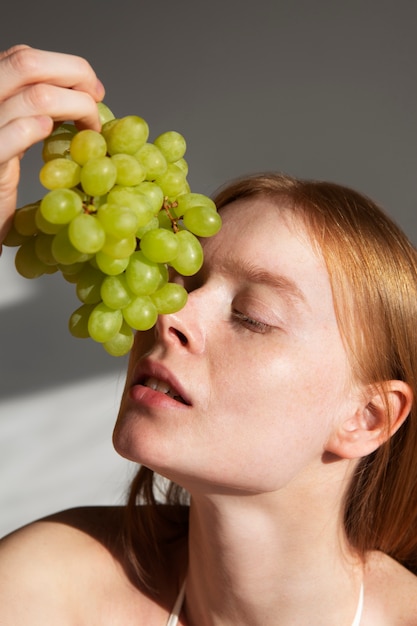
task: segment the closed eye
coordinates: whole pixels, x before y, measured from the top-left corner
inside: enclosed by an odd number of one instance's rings
[[[260,333],[264,334],[273,328],[270,325],[250,317],[235,309],[232,309],[232,323],[239,325],[241,327],[246,328],[254,332]]]

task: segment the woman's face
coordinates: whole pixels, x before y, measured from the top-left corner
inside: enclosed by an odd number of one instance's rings
[[[328,274],[323,261],[313,248],[303,225],[286,210],[266,199],[257,198],[235,201],[222,210],[223,226],[218,234],[204,242],[205,265],[198,275],[184,280],[190,292],[186,307],[176,314],[161,316],[155,328],[147,333],[137,333],[114,437],[115,447],[122,455],[147,466],[174,480],[191,491],[198,488],[258,492],[275,490],[321,466],[327,440],[336,423],[356,411],[355,396],[350,387],[350,368],[336,320]]]

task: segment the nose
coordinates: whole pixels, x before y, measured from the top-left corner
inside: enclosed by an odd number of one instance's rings
[[[207,315],[210,305],[208,300],[204,293],[204,290],[199,289],[188,294],[188,298],[186,304],[180,311],[171,314],[159,315],[155,327],[155,335],[157,340],[167,345],[174,347],[176,346],[197,354],[204,352],[206,342],[207,324]]]

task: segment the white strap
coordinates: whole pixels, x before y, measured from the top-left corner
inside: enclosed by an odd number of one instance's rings
[[[364,598],[364,587],[363,582],[361,585],[359,599],[358,605],[354,620],[352,624],[352,626],[360,626],[361,619],[362,617]]]
[[[185,579],[181,588],[169,618],[166,626],[177,626],[182,607],[183,602],[185,593]]]

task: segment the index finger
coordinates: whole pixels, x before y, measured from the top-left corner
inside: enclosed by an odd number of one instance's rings
[[[83,58],[76,55],[40,50],[24,45],[18,45],[0,54],[0,72],[3,76],[2,84],[4,89],[0,99],[8,98],[25,86],[36,83],[48,83],[59,86],[86,92],[98,102],[104,98],[104,88],[90,64]]]

